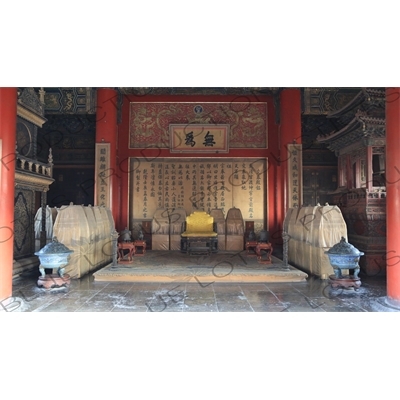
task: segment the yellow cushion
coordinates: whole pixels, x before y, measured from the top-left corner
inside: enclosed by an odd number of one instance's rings
[[[218,235],[213,229],[213,224],[214,220],[212,216],[203,211],[196,211],[186,217],[186,231],[181,234],[182,237],[214,237]]]

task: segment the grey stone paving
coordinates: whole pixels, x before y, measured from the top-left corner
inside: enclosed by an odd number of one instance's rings
[[[38,273],[33,272],[13,281],[13,297],[2,303],[0,311],[27,312],[284,312],[398,312],[385,304],[386,288],[386,278],[361,276],[362,285],[360,289],[332,289],[327,281],[314,277],[308,278],[306,282],[286,283],[215,283],[203,285],[195,283],[184,283],[166,284],[160,283],[96,282],[91,274],[77,280],[72,280],[70,287],[53,290],[38,288],[36,284]]]

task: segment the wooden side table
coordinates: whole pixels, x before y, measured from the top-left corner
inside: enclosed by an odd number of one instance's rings
[[[256,248],[257,259],[259,263],[266,264],[271,264],[272,260],[271,256],[273,249],[271,243],[257,243]],[[263,255],[262,252],[263,250],[266,254],[266,259],[263,259]]]
[[[136,240],[134,241],[135,251],[135,255],[138,256],[144,256],[146,252],[146,241],[142,240]],[[137,248],[139,247],[143,248],[142,249],[140,253],[137,252]]]
[[[257,241],[247,241],[245,245],[245,246],[247,253],[248,256],[255,256],[257,255],[256,251]]]
[[[135,246],[133,242],[119,242],[118,245],[118,250],[119,258],[118,263],[122,264],[125,263],[129,263],[133,261],[133,257],[135,254]],[[124,250],[128,250],[127,256],[129,256],[127,260],[124,259],[126,255],[125,256]]]

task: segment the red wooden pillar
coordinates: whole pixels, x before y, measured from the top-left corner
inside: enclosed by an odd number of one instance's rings
[[[14,215],[15,169],[16,122],[17,116],[17,88],[0,88],[0,136],[1,144],[0,187],[1,210],[0,215],[0,254],[1,258],[0,269],[0,301],[7,299],[12,295],[13,250],[14,240]]]
[[[282,173],[282,203],[283,218],[286,214],[288,206],[288,156],[287,145],[293,143],[302,144],[301,119],[301,94],[300,89],[294,88],[281,90],[280,99],[280,153]],[[299,205],[302,205],[302,199],[299,200]]]
[[[119,172],[117,168],[117,143],[118,129],[117,125],[118,101],[118,95],[116,90],[108,88],[97,88],[97,95],[96,122],[96,143],[110,143],[110,170],[107,176],[110,176],[110,194],[110,207],[115,224],[118,220],[119,200]]]
[[[387,280],[387,303],[396,307],[400,307],[400,237],[399,232],[400,210],[400,160],[399,156],[400,152],[400,88],[386,88],[386,185],[387,195],[386,199],[387,246],[386,260],[387,266],[386,270]]]

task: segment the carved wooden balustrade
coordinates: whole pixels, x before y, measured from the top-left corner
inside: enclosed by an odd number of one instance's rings
[[[16,153],[16,168],[17,170],[30,172],[46,176],[51,178],[53,173],[53,169],[52,156],[51,150],[50,148],[49,157],[49,163],[43,163],[39,161],[28,158]]]

